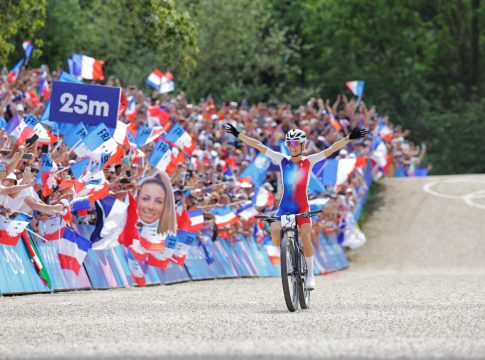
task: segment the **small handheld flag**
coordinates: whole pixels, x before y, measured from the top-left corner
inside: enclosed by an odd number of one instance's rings
[[[357,81],[350,81],[346,82],[346,85],[348,89],[352,92],[354,96],[362,97],[363,95],[365,85],[365,81],[361,80]]]
[[[27,62],[30,58],[33,50],[33,45],[31,40],[28,40],[23,42],[22,46],[24,50]]]

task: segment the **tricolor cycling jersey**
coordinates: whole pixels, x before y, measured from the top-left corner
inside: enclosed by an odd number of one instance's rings
[[[316,163],[325,159],[324,151],[306,157],[302,157],[302,160],[298,162],[292,162],[290,156],[286,156],[280,153],[267,148],[265,155],[271,159],[275,164],[279,166],[282,175],[283,193],[278,211],[276,215],[294,214],[308,211],[309,207],[307,193],[307,189],[310,178],[310,173],[313,167]]]

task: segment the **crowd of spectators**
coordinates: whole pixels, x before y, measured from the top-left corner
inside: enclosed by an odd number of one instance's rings
[[[405,175],[414,175],[415,168],[419,168],[426,151],[424,146],[419,147],[407,139],[409,131],[404,131],[364,102],[340,94],[333,103],[329,99],[313,98],[298,107],[279,102],[250,104],[245,101],[217,104],[210,98],[202,99],[197,103],[189,103],[182,91],[173,97],[153,91],[149,93],[131,85],[123,88],[127,102],[135,104],[134,116],[120,115],[120,120],[129,124],[129,130],[135,135],[139,128],[145,126],[165,126],[149,115],[149,108],[161,107],[170,114],[170,123],[180,125],[189,133],[196,145],[193,155],[177,165],[170,175],[177,207],[189,210],[204,209],[206,226],[214,229],[214,237],[224,236],[230,239],[241,233],[250,236],[255,232],[254,221],[239,219],[239,223],[219,230],[213,225],[213,217],[207,210],[227,205],[236,209],[252,198],[256,188],[250,181],[241,181],[241,174],[257,155],[255,150],[247,147],[224,131],[225,122],[231,122],[237,129],[271,147],[278,148],[288,130],[298,128],[304,130],[309,138],[303,154],[308,155],[322,150],[349,133],[350,129],[358,126],[369,130],[367,137],[351,144],[336,155],[337,159],[365,157],[371,164],[376,146],[376,139],[379,138],[388,161],[387,166],[376,166],[375,177],[392,176],[395,171],[400,171]],[[35,215],[37,220],[61,213],[65,207],[60,199],[72,200],[72,189],[62,187],[63,181],[74,178],[69,167],[80,158],[61,140],[62,136],[46,126],[52,133],[50,141],[19,144],[5,130],[9,121],[16,115],[23,116],[30,113],[39,118],[43,113],[53,81],[59,75],[60,69],[52,72],[45,65],[38,69],[24,69],[14,83],[8,81],[8,71],[3,69],[0,78],[0,181],[0,207],[3,215],[12,217],[20,211]],[[324,211],[314,224],[314,233],[343,233],[344,226],[362,198],[367,192],[364,167],[357,167],[350,174],[346,183],[338,186],[326,186],[325,192],[313,193],[312,198],[321,200]],[[147,161],[154,147],[153,143],[141,147],[146,157],[134,162],[134,152],[127,150],[121,162],[108,167],[104,170],[111,194],[122,200],[127,192],[135,193],[141,177],[156,171]],[[44,193],[41,185],[34,180],[42,165],[42,153],[48,153],[57,165],[56,173],[50,184],[54,191]],[[282,193],[277,171],[269,171],[263,186],[274,195],[275,201],[256,209],[260,212],[274,210]],[[83,222],[95,222],[94,212],[76,220]],[[110,76],[105,85],[121,86],[119,79]],[[45,86],[39,87],[41,81],[47,82]],[[32,224],[35,230],[36,220]]]

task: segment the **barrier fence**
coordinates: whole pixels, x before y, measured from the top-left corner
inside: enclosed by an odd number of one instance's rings
[[[58,241],[39,242],[37,246],[51,281],[50,287],[42,282],[32,262],[23,240],[19,240],[16,246],[0,245],[0,295],[32,293],[46,293],[58,291],[86,289],[103,289],[128,287],[137,285],[130,269],[127,248],[121,245],[113,248],[101,250],[89,250],[78,275],[70,270],[62,269],[58,258]],[[203,230],[189,252],[184,265],[170,263],[166,269],[140,264],[146,279],[146,285],[163,285],[196,280],[248,277],[267,277],[280,275],[279,250],[263,242],[257,242],[254,236],[246,237],[241,234],[231,241],[223,238],[214,241]],[[336,233],[321,234],[313,243],[315,257],[314,274],[324,274],[344,269],[349,265],[347,257],[338,242]],[[368,190],[356,207],[353,217],[357,222],[367,197]],[[93,230],[94,225],[78,225],[78,232],[89,235]],[[365,171],[365,180],[369,189],[372,182],[372,170],[369,165]]]

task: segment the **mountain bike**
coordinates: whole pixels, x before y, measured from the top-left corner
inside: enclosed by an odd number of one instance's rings
[[[308,272],[306,263],[303,252],[303,246],[299,236],[299,230],[297,224],[297,217],[308,218],[321,212],[323,210],[316,210],[298,214],[292,214],[279,216],[265,215],[257,215],[255,217],[269,223],[281,221],[282,230],[281,231],[281,242],[280,246],[281,256],[280,260],[281,264],[281,273],[284,297],[288,310],[291,312],[297,311],[299,306],[303,309],[309,308],[310,304],[310,294],[311,290],[306,290],[304,285]]]

